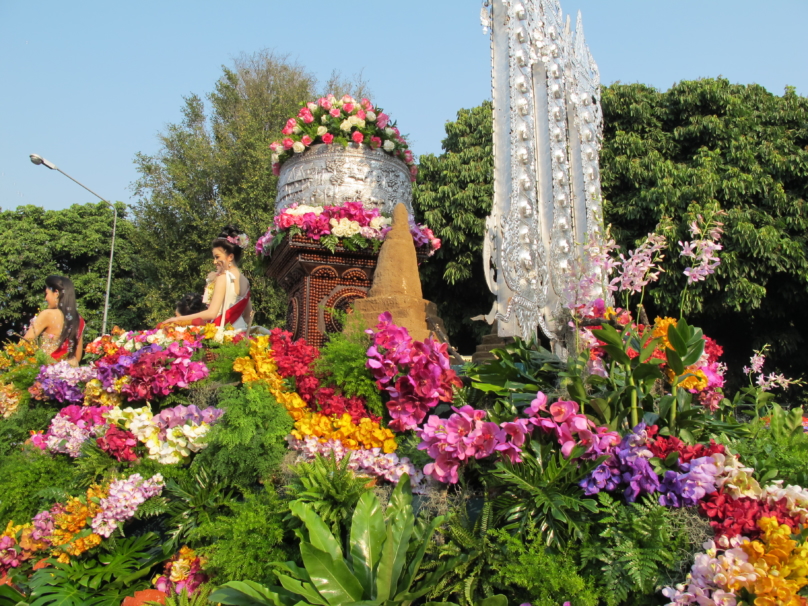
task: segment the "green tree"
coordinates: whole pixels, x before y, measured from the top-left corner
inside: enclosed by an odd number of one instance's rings
[[[160,150],[153,156],[137,154],[136,163],[140,176],[134,185],[138,200],[134,212],[142,254],[147,261],[143,296],[152,323],[173,315],[175,301],[186,292],[200,292],[204,284],[204,277],[212,268],[209,244],[225,224],[234,224],[246,232],[254,243],[273,222],[277,180],[272,171],[269,144],[282,136],[280,131],[289,117],[297,114],[301,104],[316,96],[316,78],[302,66],[283,56],[267,51],[237,57],[232,68],[226,67],[206,101],[195,93],[185,99],[182,122],[168,126],[160,136]],[[285,295],[265,276],[263,262],[250,250],[245,255],[241,268],[251,283],[253,304],[259,321],[271,324],[282,321],[285,310]],[[367,94],[367,85],[359,74],[348,79],[335,71],[324,86],[336,93]]]
[[[684,313],[725,348],[725,356],[733,368],[740,368],[754,349],[771,342],[775,366],[794,375],[804,371],[808,362],[808,319],[799,312],[808,302],[808,267],[806,197],[808,190],[808,100],[790,88],[780,97],[757,85],[733,85],[721,78],[680,82],[664,93],[642,84],[616,84],[603,88],[604,140],[601,162],[606,219],[623,250],[632,248],[665,219],[669,245],[659,282],[649,291],[651,311],[667,315],[677,314],[686,279],[682,272],[687,265],[676,242],[691,239],[687,225],[699,214],[723,211],[724,230],[722,260],[715,276],[688,288]]]
[[[0,330],[4,337],[9,330],[19,332],[43,306],[45,278],[50,274],[66,275],[74,282],[79,310],[87,323],[86,342],[101,331],[112,230],[113,214],[105,203],[89,203],[62,210],[47,210],[34,206],[21,206],[14,210],[0,212]],[[129,329],[142,327],[142,322],[138,309],[136,269],[138,261],[133,245],[134,227],[127,219],[124,204],[117,203],[118,219],[111,288],[108,327],[118,324]]]
[[[453,344],[463,353],[471,353],[482,335],[491,330],[485,322],[471,322],[471,317],[489,311],[494,300],[486,285],[482,261],[482,251],[485,219],[491,211],[493,196],[492,103],[486,100],[480,107],[459,110],[456,122],[447,122],[445,128],[447,136],[442,143],[444,153],[438,156],[427,154],[419,158],[419,180],[414,192],[414,207],[419,219],[429,226],[442,241],[442,248],[424,264],[421,271],[425,296],[436,302]]]

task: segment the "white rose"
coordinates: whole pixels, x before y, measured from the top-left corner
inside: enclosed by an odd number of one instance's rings
[[[390,137],[391,137],[395,136],[395,132],[392,128],[388,127],[386,128],[385,129],[385,134]]]
[[[301,128],[299,126],[295,126],[292,131],[294,134],[298,134],[301,132]]]
[[[361,225],[355,221],[349,221],[346,229],[348,236],[351,236],[360,233],[361,229]]]
[[[325,115],[321,116],[321,122],[322,124],[326,124],[328,121],[329,115],[327,114],[323,114]]]
[[[306,149],[305,145],[301,142],[295,142],[292,148],[295,153],[302,153]]]
[[[366,112],[366,120],[370,122],[374,122],[376,119],[376,115],[373,111],[370,111]]]
[[[394,142],[390,140],[386,140],[383,145],[383,149],[388,152],[392,152],[395,148],[395,144]]]
[[[374,229],[377,230],[381,230],[384,225],[384,218],[380,216],[378,217],[374,217],[370,222],[369,226]]]
[[[279,155],[274,153],[271,156],[271,161],[273,164],[279,162]]]
[[[340,129],[347,132],[352,128],[352,124],[349,119],[345,119],[340,125]]]
[[[312,112],[314,112],[317,108],[318,107],[315,103],[311,102],[307,104],[308,109]]]
[[[319,126],[317,130],[317,135],[320,136],[321,136],[327,133],[328,131],[327,127],[323,126]]]

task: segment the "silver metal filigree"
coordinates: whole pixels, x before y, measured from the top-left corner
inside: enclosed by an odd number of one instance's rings
[[[499,335],[532,338],[538,326],[549,338],[556,338],[555,319],[569,282],[586,239],[602,233],[598,154],[602,129],[598,70],[585,43],[579,14],[575,37],[568,18],[565,22],[558,0],[485,0],[480,23],[491,32],[492,70],[492,94],[494,106],[494,205],[485,226],[484,261],[488,286],[498,299],[486,318],[490,323],[497,319]]]
[[[346,148],[336,145],[317,144],[303,154],[296,155],[283,164],[280,171],[275,209],[276,214],[294,203],[320,206],[357,200],[361,200],[367,208],[378,208],[383,214],[390,215],[398,203],[404,203],[412,216],[412,187],[408,168],[404,163],[381,150],[372,150],[366,146],[350,145]]]

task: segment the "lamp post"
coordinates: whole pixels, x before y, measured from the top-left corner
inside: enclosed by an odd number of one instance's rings
[[[102,326],[102,334],[106,334],[107,323],[111,282],[111,277],[114,252],[117,221],[117,210],[115,206],[105,199],[60,169],[54,164],[36,154],[30,154],[30,161],[36,165],[43,165],[52,170],[56,170],[76,183],[97,197],[103,202],[107,203],[112,209],[114,214],[111,246],[106,289]]]

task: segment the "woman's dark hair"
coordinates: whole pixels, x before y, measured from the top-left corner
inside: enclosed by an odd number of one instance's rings
[[[229,225],[222,229],[218,237],[214,239],[211,245],[211,248],[221,248],[228,254],[233,254],[235,263],[239,263],[243,253],[243,249],[236,244],[227,239],[230,238],[237,238],[242,232],[237,228],[231,225]]]
[[[195,293],[188,293],[179,300],[176,305],[176,309],[180,316],[185,316],[197,313],[203,311],[205,308],[202,295]]]
[[[59,340],[58,348],[67,340],[69,352],[74,352],[77,345],[79,325],[79,317],[77,309],[75,291],[72,281],[67,277],[54,275],[50,275],[45,280],[45,284],[47,288],[58,293],[58,308],[63,314],[64,319],[62,331]]]

